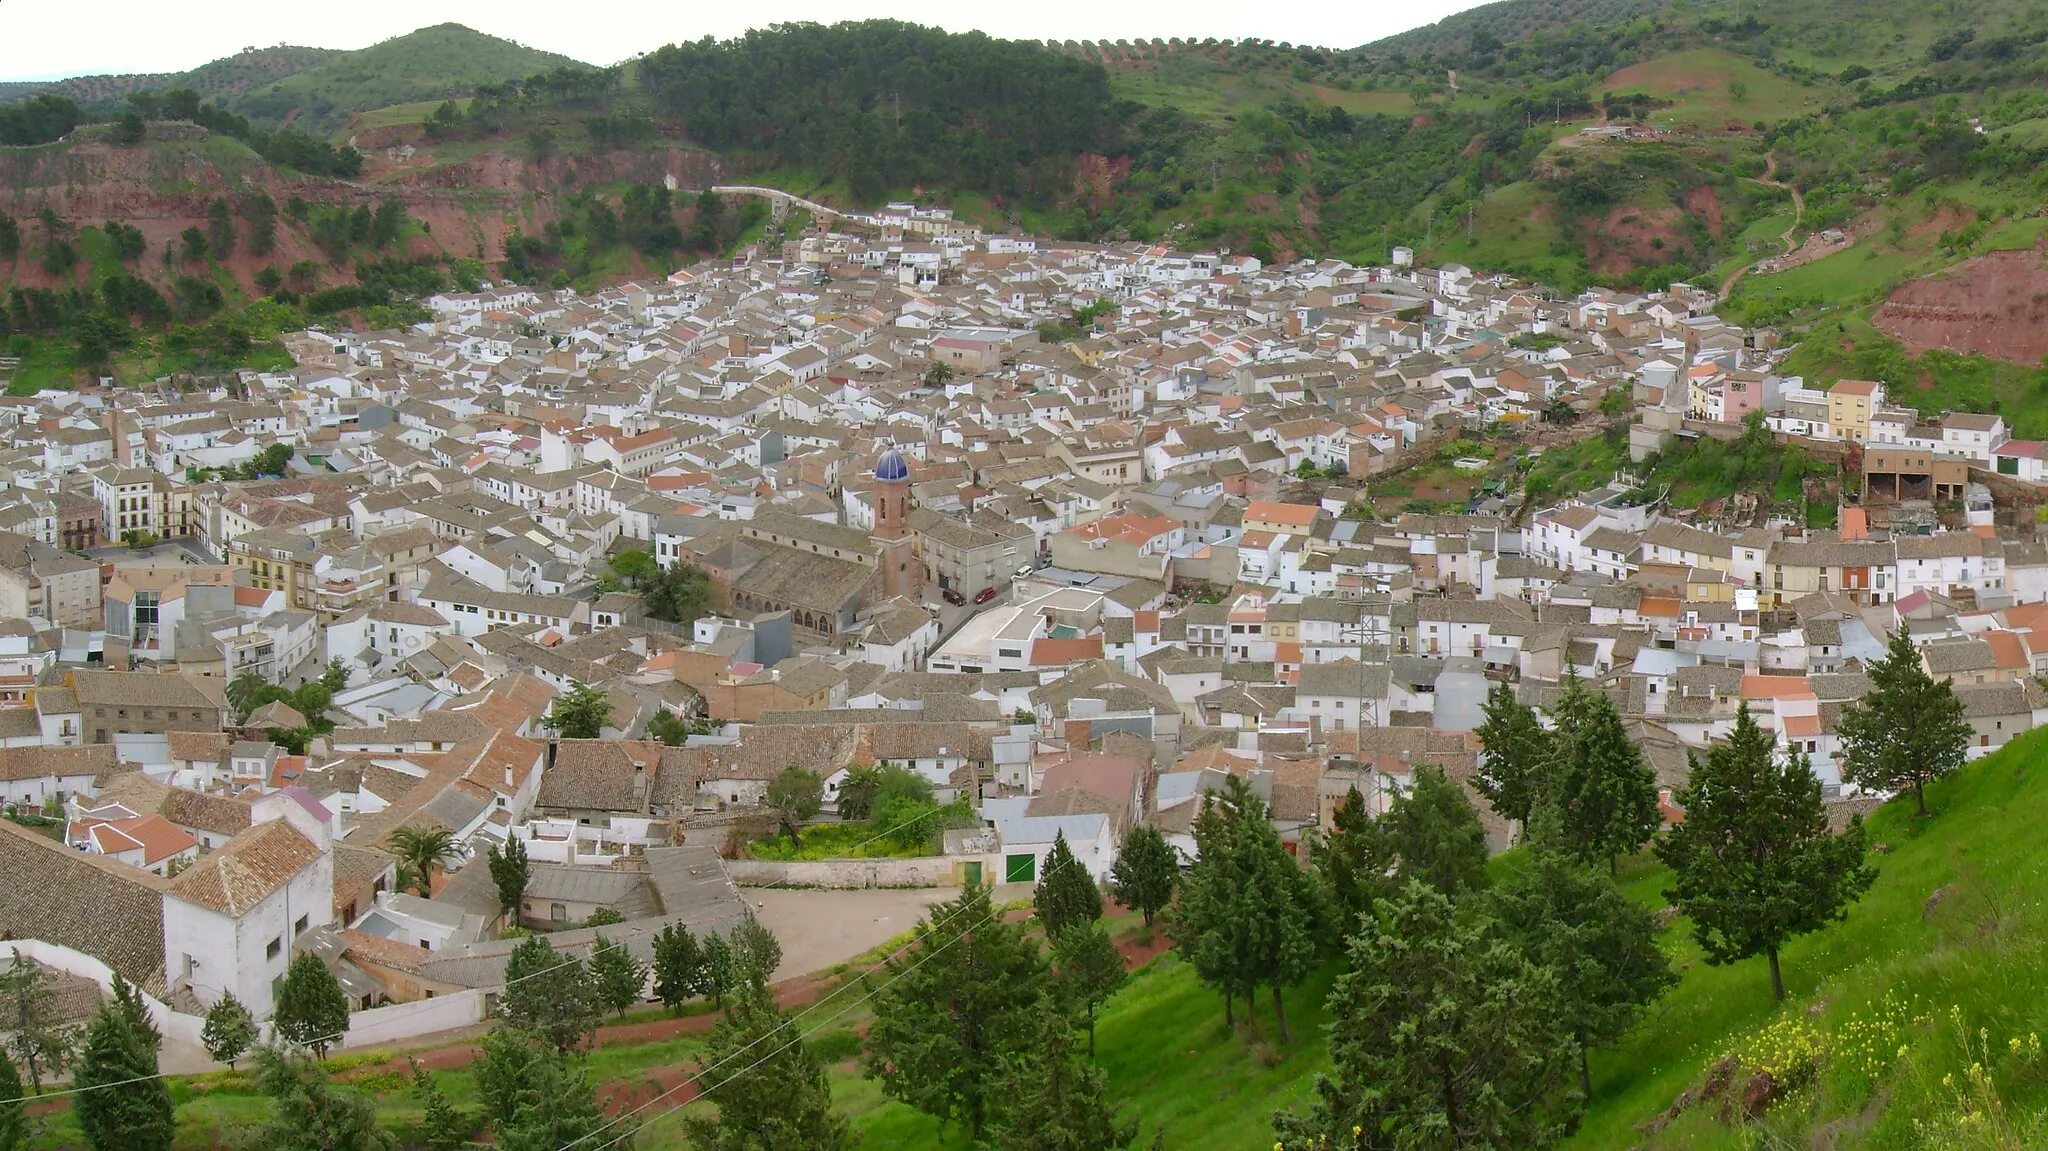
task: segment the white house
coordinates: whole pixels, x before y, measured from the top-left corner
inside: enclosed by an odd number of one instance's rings
[[[259,800],[253,807],[251,827],[200,859],[171,881],[163,894],[165,972],[170,989],[187,988],[206,1006],[230,991],[260,1019],[274,1011],[273,985],[283,977],[293,956],[293,943],[308,930],[331,923],[333,902],[332,814],[302,789],[289,788]]]

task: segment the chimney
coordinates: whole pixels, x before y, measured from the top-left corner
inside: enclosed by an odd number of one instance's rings
[[[636,762],[634,767],[633,786],[633,793],[636,803],[644,806],[647,796],[647,788],[646,769],[644,764]]]

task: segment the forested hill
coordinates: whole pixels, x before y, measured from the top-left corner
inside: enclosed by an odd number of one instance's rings
[[[723,42],[708,39],[662,48],[638,62],[638,77],[657,113],[675,117],[689,140],[717,150],[765,157],[772,166],[797,166],[844,177],[853,196],[870,200],[895,188],[931,184],[1041,199],[1065,190],[1077,155],[1120,150],[1122,138],[1104,69],[1090,62],[1045,52],[1035,44],[959,35],[890,20],[830,25],[780,25]]]

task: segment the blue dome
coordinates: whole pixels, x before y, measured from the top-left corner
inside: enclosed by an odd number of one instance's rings
[[[892,481],[907,480],[911,474],[906,460],[900,451],[892,448],[883,453],[876,464],[874,475],[878,481]]]

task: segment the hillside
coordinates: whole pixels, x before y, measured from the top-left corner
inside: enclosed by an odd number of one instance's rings
[[[1743,323],[1837,329],[1894,389],[1918,382],[1930,406],[1992,377],[1987,395],[2019,414],[2025,402],[2010,365],[2039,362],[2033,343],[1998,337],[1983,300],[2048,291],[2048,275],[1981,260],[1948,281],[1925,278],[1987,253],[2031,246],[2043,200],[2031,177],[2048,158],[2048,24],[2013,0],[1992,0],[1965,26],[1948,14],[1894,0],[1791,0],[1751,15],[1619,0],[1510,0],[1365,48],[1335,49],[1247,40],[1009,42],[885,21],[779,27],[732,40],[669,46],[619,69],[582,69],[564,58],[443,24],[355,52],[303,59],[282,48],[226,59],[181,80],[212,85],[215,105],[252,121],[240,138],[289,168],[341,174],[348,164],[260,138],[280,125],[365,152],[367,181],[459,199],[488,260],[498,260],[507,189],[533,200],[529,231],[553,218],[548,200],[632,171],[651,177],[715,169],[854,209],[904,197],[945,204],[981,226],[1089,240],[1167,240],[1281,261],[1324,256],[1371,263],[1406,245],[1422,260],[1522,275],[1571,293],[1591,284],[1651,290],[1679,280],[1724,287],[1724,314]],[[0,110],[0,140],[55,141],[92,116],[46,94]],[[26,220],[42,207],[36,186],[18,184],[3,211]],[[67,198],[66,203],[122,202],[132,188]],[[578,282],[620,261],[572,262]],[[437,249],[474,255],[477,243],[440,241]],[[1820,379],[1837,367],[1817,351]]]
[[[149,90],[191,89],[206,99],[247,92],[311,68],[343,53],[330,49],[281,45],[269,48],[252,48],[208,63],[185,73],[109,75],[79,77],[35,86],[35,92],[67,98],[85,107],[116,105],[132,93]],[[14,93],[0,92],[0,99],[10,98]]]
[[[1792,944],[1783,958],[1791,998],[1774,1004],[1762,959],[1719,968],[1705,965],[1680,918],[1662,936],[1683,978],[1623,1048],[1594,1055],[1594,1102],[1568,1148],[1686,1148],[2038,1146],[2034,1139],[1963,1144],[1967,1112],[1995,1103],[2010,1132],[2048,1133],[2048,1065],[2032,1037],[2048,1031],[2048,916],[2037,894],[2048,878],[2034,829],[2048,805],[2048,734],[2034,733],[1929,790],[1936,817],[1917,822],[1906,803],[1886,806],[1870,821],[1879,872],[1876,884],[1843,923]],[[1139,974],[1103,1008],[1098,1029],[1113,1094],[1150,1132],[1163,1129],[1168,1147],[1214,1151],[1271,1145],[1270,1112],[1306,1101],[1323,1058],[1318,1033],[1327,974],[1289,999],[1297,1043],[1275,1050],[1269,1028],[1228,1033],[1216,999],[1170,954]],[[1652,1124],[1731,1051],[1779,1068],[1781,1097],[1753,1121],[1723,1111],[1720,1096]],[[851,1095],[863,1130],[904,1151],[959,1151],[967,1145],[899,1104],[879,1103],[865,1084],[838,1080],[843,1105]],[[1669,873],[1643,857],[1623,866],[1626,888],[1637,898],[1660,907]],[[1972,1088],[1965,1072],[1975,1062],[1987,1071],[1984,1088]]]
[[[351,115],[397,104],[466,95],[478,85],[499,83],[565,67],[586,67],[568,57],[529,48],[454,24],[442,24],[399,36],[357,51],[337,54],[265,87],[238,93],[222,101],[223,106],[262,124],[289,123],[318,137],[343,129]]]

